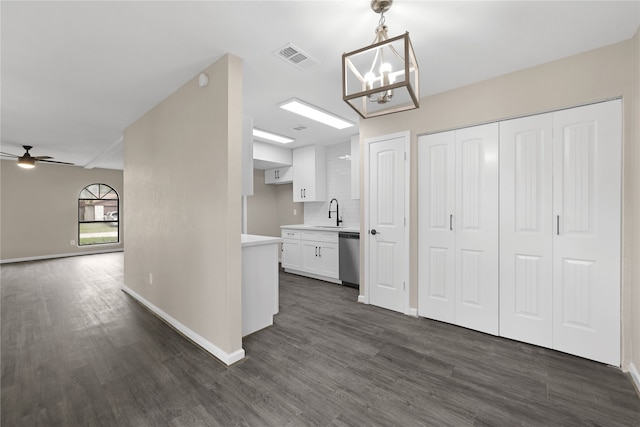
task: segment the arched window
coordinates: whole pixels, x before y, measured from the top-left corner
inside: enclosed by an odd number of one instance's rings
[[[116,191],[111,187],[105,184],[91,184],[84,188],[80,193],[78,200],[78,245],[90,245],[110,243],[119,243],[119,197]]]

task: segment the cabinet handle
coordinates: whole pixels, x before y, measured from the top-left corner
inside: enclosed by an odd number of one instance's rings
[[[560,217],[561,216],[557,215],[557,222],[556,227],[557,231],[557,235],[560,235],[559,231],[560,221]]]
[[[453,230],[452,225],[452,220],[453,216],[454,215],[450,214],[450,231],[452,231]]]
[[[303,198],[303,190],[302,189],[300,190],[301,196],[299,197]]]
[[[318,254],[318,248],[316,245],[315,250],[315,255],[317,258]]]
[[[318,250],[319,257],[321,257],[321,247],[319,247]]]
[[[304,196],[302,197],[306,198],[306,189],[303,189],[304,193]]]

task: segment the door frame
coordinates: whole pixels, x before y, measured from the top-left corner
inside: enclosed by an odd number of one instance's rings
[[[404,302],[403,313],[410,316],[413,312],[410,308],[410,249],[410,199],[411,131],[409,130],[364,139],[364,212],[364,296],[360,295],[358,301],[366,304],[370,304],[370,286],[369,282],[370,278],[369,269],[370,263],[369,259],[370,255],[369,251],[370,237],[369,199],[370,183],[369,175],[370,171],[369,163],[370,161],[370,144],[396,138],[404,138],[405,167],[404,180],[404,215],[405,219],[404,236],[405,243],[404,247],[405,255],[405,260],[403,264],[404,288]]]

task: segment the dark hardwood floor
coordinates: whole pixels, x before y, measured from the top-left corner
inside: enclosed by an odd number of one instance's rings
[[[245,338],[243,345],[248,357],[231,367],[225,367],[121,292],[123,253],[118,253],[1,265],[1,426],[20,426],[629,426],[640,425],[640,401],[627,375],[617,369],[575,357],[425,319],[412,317],[357,303],[357,290],[281,273],[280,313],[273,326]]]

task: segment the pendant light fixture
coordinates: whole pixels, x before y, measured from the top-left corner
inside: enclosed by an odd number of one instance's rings
[[[412,109],[419,108],[419,85],[418,66],[408,32],[396,37],[388,38],[384,15],[391,7],[393,0],[371,0],[371,7],[373,11],[380,14],[380,18],[373,43],[366,47],[343,54],[342,58],[343,80],[343,98],[363,119]]]

